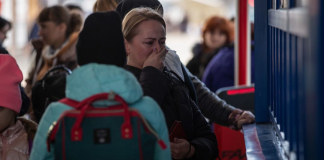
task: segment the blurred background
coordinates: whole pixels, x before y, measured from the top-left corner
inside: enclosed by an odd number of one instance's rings
[[[164,17],[167,23],[167,45],[173,50],[177,51],[183,64],[187,64],[189,60],[193,57],[192,48],[195,44],[202,41],[201,33],[201,29],[206,19],[214,15],[221,16],[230,19],[235,16],[235,0],[160,0],[163,5],[165,12]],[[34,57],[31,55],[33,48],[30,43],[31,37],[31,33],[37,17],[40,12],[44,7],[56,5],[63,5],[72,4],[80,6],[84,11],[86,16],[92,13],[92,8],[95,0],[0,0],[0,15],[12,23],[13,27],[7,34],[8,37],[5,41],[3,45],[17,60],[20,67],[23,72],[25,80],[27,77],[31,60]],[[253,0],[250,0],[250,20],[254,21],[254,15]]]

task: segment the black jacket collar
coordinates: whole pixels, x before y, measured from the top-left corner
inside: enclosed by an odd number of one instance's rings
[[[132,66],[126,65],[125,64],[124,68],[134,74],[134,75],[137,79],[138,81],[140,78],[140,77],[142,69],[137,68]]]

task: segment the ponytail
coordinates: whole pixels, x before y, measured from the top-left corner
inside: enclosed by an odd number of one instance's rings
[[[67,31],[67,36],[71,35],[74,32],[79,32],[81,29],[83,22],[83,20],[80,14],[76,13],[71,13],[70,16],[70,20],[69,25]]]

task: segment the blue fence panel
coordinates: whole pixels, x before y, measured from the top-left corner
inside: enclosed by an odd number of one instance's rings
[[[285,64],[286,60],[286,36],[285,32],[282,32],[281,37],[281,72],[281,79],[280,77],[281,83],[280,81],[281,87],[281,94],[280,99],[281,97],[281,101],[282,123],[282,129],[284,132],[286,134],[287,132],[287,108],[285,98],[286,92],[285,94],[286,82],[285,84],[286,76],[286,68]],[[287,136],[285,135],[285,137]]]
[[[323,158],[321,154],[324,148],[324,130],[323,126],[324,116],[321,115],[324,113],[324,36],[324,1],[318,0],[303,1],[309,4],[304,6],[294,0],[285,0],[289,3],[284,9],[280,9],[281,0],[259,0],[255,2],[255,25],[256,77],[256,93],[255,110],[259,111],[267,109],[271,110],[269,119],[275,118],[274,127],[280,141],[289,141],[289,151],[285,153],[286,158],[292,158],[297,157],[298,160],[311,159],[319,159]],[[256,112],[257,122],[267,122],[260,115],[264,116],[264,112]],[[279,133],[284,132],[283,136]],[[279,123],[280,127],[276,127]]]

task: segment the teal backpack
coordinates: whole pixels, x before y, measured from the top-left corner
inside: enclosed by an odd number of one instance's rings
[[[58,102],[65,104],[74,108],[74,109],[65,111],[55,123],[50,127],[47,140],[48,151],[51,151],[51,146],[54,150],[55,159],[59,160],[74,159],[83,160],[81,159],[112,160],[150,160],[154,159],[154,149],[157,142],[162,149],[166,149],[166,145],[139,112],[133,108],[129,108],[127,104],[120,96],[113,93],[104,93],[100,94],[94,95],[80,102],[65,98]],[[96,108],[91,105],[93,102],[101,100],[107,100],[116,101],[118,105],[101,108]]]

